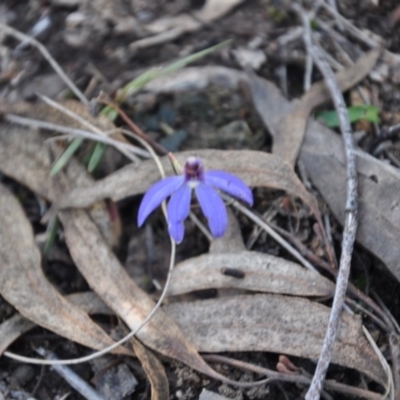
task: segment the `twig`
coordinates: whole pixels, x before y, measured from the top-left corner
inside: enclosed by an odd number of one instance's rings
[[[322,0],[316,0],[319,5],[320,5],[334,17],[338,22],[339,20],[351,35],[365,44],[371,47],[380,47],[380,44],[375,41],[369,37],[364,33],[356,27],[339,13],[327,4]]]
[[[116,140],[108,136],[90,132],[84,130],[71,128],[48,122],[19,116],[12,114],[5,114],[4,119],[10,122],[25,126],[54,131],[64,133],[68,135],[76,136],[95,141],[101,142],[115,147],[119,150],[125,150],[131,153],[139,155],[146,158],[149,158],[149,153],[141,148]],[[137,162],[136,158],[132,159],[132,157],[128,156],[132,161]]]
[[[306,92],[310,89],[312,77],[313,63],[312,55],[308,53],[307,52],[305,67],[306,65],[305,71],[303,87],[304,92]],[[306,41],[311,41],[311,30],[309,29],[304,29],[303,27],[303,40]],[[310,36],[309,38],[305,36]]]
[[[338,331],[340,316],[344,305],[348,282],[352,254],[357,227],[358,200],[357,191],[357,173],[352,132],[345,103],[333,72],[321,54],[319,48],[312,43],[312,40],[306,40],[305,43],[308,53],[312,55],[314,61],[324,77],[325,82],[335,105],[339,118],[344,144],[346,159],[347,191],[346,198],[344,228],[342,246],[342,251],[336,285],[335,294],[326,334],[317,366],[311,385],[305,397],[306,400],[318,400],[330,361]],[[308,16],[298,4],[292,6],[302,19],[304,30],[310,30],[310,22]],[[311,34],[304,37],[311,39]]]
[[[334,10],[335,14],[336,22],[338,28],[343,31],[343,26],[342,22],[338,17],[339,14],[336,2],[335,0],[327,0],[330,7]]]
[[[387,326],[383,321],[370,311],[357,302],[351,299],[352,298],[347,298],[345,302],[353,307],[353,308],[358,310],[367,315],[379,326],[385,331],[389,328]]]
[[[377,345],[369,332],[364,325],[362,326],[363,332],[366,338],[370,344],[372,348],[378,357],[385,372],[386,372],[388,381],[386,389],[384,395],[381,397],[384,399],[394,400],[394,387],[393,376],[390,367],[387,362],[385,358]]]
[[[268,222],[272,229],[273,229],[290,242],[294,245],[301,254],[311,262],[316,265],[317,265],[328,272],[332,274],[334,273],[331,265],[316,255],[302,243],[299,239],[289,232],[288,232],[271,222]]]
[[[308,269],[316,271],[316,268],[309,262],[295,249],[277,233],[260,217],[237,201],[233,199],[222,193],[221,192],[221,196],[224,200],[231,201],[227,204],[231,204],[237,209],[266,231],[270,236],[274,239],[284,248],[298,260],[302,265]]]
[[[254,245],[263,231],[264,231],[260,226],[256,225],[255,225],[251,234],[250,235],[248,240],[246,244],[246,249],[251,250]],[[262,214],[261,218],[268,224],[269,224],[276,215],[278,213],[277,209],[273,206],[266,211]]]
[[[329,38],[331,42],[338,52],[348,67],[354,65],[354,62],[350,56],[345,50],[343,44],[344,44],[351,48],[353,53],[361,52],[357,49],[353,48],[352,43],[349,42],[349,40],[339,33],[334,30],[329,24],[325,22],[321,19],[317,19],[318,26],[325,32],[327,33]]]
[[[315,40],[316,44],[318,47],[320,51],[321,55],[326,61],[330,66],[331,68],[337,70],[335,71],[340,71],[344,70],[345,67],[327,52],[322,46],[319,41],[320,40]]]
[[[0,30],[4,30],[8,34],[16,38],[22,42],[24,41],[32,45],[38,49],[56,72],[64,82],[79,99],[83,103],[88,106],[89,102],[85,96],[76,86],[65,73],[60,66],[54,59],[48,51],[45,46],[38,41],[32,37],[25,34],[5,24],[0,22]]]
[[[46,96],[39,95],[42,101],[49,105],[49,106],[54,108],[60,111],[72,119],[78,122],[93,132],[102,135],[106,135],[102,130],[71,110],[51,99]],[[130,152],[124,149],[119,148],[120,152],[137,164],[140,160],[136,156],[133,160]]]
[[[386,314],[392,323],[396,331],[400,334],[400,327],[396,320],[385,304],[375,291],[373,291],[372,294],[375,299],[375,300],[381,308]]]
[[[70,368],[66,366],[62,365],[53,365],[53,369],[73,388],[79,393],[87,400],[104,400],[104,398],[91,386],[78,375]],[[58,359],[57,358],[54,353],[51,352],[42,348],[39,348],[35,351],[45,359],[53,361]]]
[[[189,216],[192,221],[199,229],[204,235],[208,240],[210,243],[214,241],[215,239],[204,225],[197,217],[192,211],[190,211]]]
[[[370,144],[368,148],[368,153],[372,154],[374,151],[382,142],[391,140],[395,139],[399,136],[400,130],[400,124],[396,124],[396,125],[390,127],[386,129],[382,129],[380,133]]]
[[[310,89],[311,85],[312,76],[313,64],[312,56],[308,54],[307,53],[306,60],[306,66],[305,70],[303,88],[304,92],[306,92]]]
[[[106,94],[102,92],[99,96],[97,100],[99,103],[107,105],[115,109],[121,117],[127,124],[132,130],[134,132],[148,143],[161,154],[164,155],[168,154],[169,152],[167,149],[155,141],[143,132],[127,115],[119,106],[116,102],[109,98]]]
[[[282,373],[254,365],[249,363],[218,355],[203,355],[203,359],[210,362],[214,362],[223,363],[242,369],[254,372],[268,377],[272,380],[284,381],[289,382],[298,383],[306,385],[310,383],[310,379],[304,375],[288,374]],[[329,380],[324,383],[325,389],[336,391],[336,392],[354,396],[369,400],[382,400],[382,395],[377,393],[339,383],[334,381]]]

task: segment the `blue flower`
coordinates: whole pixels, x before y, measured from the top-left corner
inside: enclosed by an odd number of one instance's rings
[[[168,229],[171,236],[178,243],[182,242],[184,235],[184,220],[189,216],[192,191],[194,189],[197,198],[201,208],[208,221],[209,227],[213,236],[217,238],[223,236],[227,228],[228,220],[226,208],[222,200],[214,188],[219,189],[251,205],[253,204],[253,196],[251,190],[241,179],[227,172],[215,170],[205,171],[202,163],[200,159],[195,157],[190,157],[185,164],[183,175],[168,177],[154,184],[145,194],[139,208],[138,217],[138,227],[142,226],[147,217],[168,197],[171,196],[167,208]]]

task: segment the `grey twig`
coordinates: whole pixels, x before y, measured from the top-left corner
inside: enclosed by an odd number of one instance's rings
[[[71,90],[80,100],[83,104],[88,105],[89,103],[85,96],[76,86],[66,74],[55,60],[48,51],[45,46],[38,41],[32,37],[25,34],[5,24],[0,22],[0,30],[4,30],[8,34],[16,38],[22,42],[26,42],[37,48],[64,82]]]
[[[311,54],[315,63],[323,75],[326,85],[330,93],[338,114],[344,144],[346,159],[347,189],[346,199],[344,228],[339,272],[337,277],[335,294],[326,334],[317,366],[316,370],[309,389],[305,398],[307,400],[318,400],[330,361],[335,341],[337,336],[340,318],[344,303],[347,289],[352,254],[357,227],[358,199],[357,188],[358,184],[357,179],[357,173],[352,132],[345,103],[333,72],[321,53],[319,48],[313,44],[311,34],[304,36],[308,54]],[[299,15],[302,20],[304,29],[310,31],[310,21],[308,15],[298,4],[294,4],[293,8]]]
[[[353,24],[345,18],[336,10],[330,6],[331,5],[326,4],[324,0],[316,0],[317,3],[334,17],[337,21],[341,23],[348,33],[358,40],[371,47],[380,47],[380,44],[371,38],[359,29]]]
[[[238,360],[233,359],[225,356],[211,354],[209,355],[203,355],[203,359],[210,362],[222,363],[253,372],[262,375],[267,376],[271,381],[277,381],[297,383],[297,384],[306,385],[310,383],[310,379],[306,376],[302,374],[289,374],[276,371]],[[360,397],[369,400],[382,400],[382,394],[377,393],[339,383],[332,380],[327,380],[324,385],[326,390],[330,390],[347,395]]]
[[[105,400],[96,390],[80,377],[70,368],[66,366],[62,365],[53,365],[52,367],[61,377],[67,381],[69,385],[82,395],[85,399],[90,400]],[[57,360],[55,354],[43,348],[35,349],[37,353],[48,360]]]
[[[142,149],[133,145],[119,141],[105,134],[103,135],[79,129],[72,128],[45,121],[33,119],[12,114],[5,114],[4,118],[8,121],[22,126],[59,132],[64,134],[78,137],[82,137],[86,139],[104,143],[113,146],[119,150],[123,150],[125,155],[130,158],[133,162],[137,162],[137,158],[132,158],[132,153],[147,158],[149,157],[149,153]]]
[[[336,14],[335,16],[336,18],[336,23],[338,28],[342,31],[343,31],[343,25],[339,18],[336,16],[339,14],[336,2],[336,0],[328,0],[328,2],[329,6],[333,9]]]

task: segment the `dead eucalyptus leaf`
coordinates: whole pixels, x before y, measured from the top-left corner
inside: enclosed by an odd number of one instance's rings
[[[249,71],[249,82],[255,106],[265,124],[269,129],[274,139],[273,146],[273,153],[281,157],[294,167],[301,147],[306,130],[309,115],[314,108],[331,100],[331,97],[323,81],[313,85],[308,92],[304,94],[300,101],[290,103],[282,104],[282,102],[266,104],[265,92],[271,88],[265,84],[265,80],[257,77],[253,72]],[[335,74],[338,84],[342,91],[348,90],[365,77],[371,70],[374,66],[380,54],[380,49],[374,49],[361,58],[352,66]],[[286,117],[282,117],[284,113]]]
[[[34,328],[36,324],[22,316],[21,314],[17,313],[5,321],[0,324],[0,355],[7,349],[9,345],[19,338],[23,334]],[[69,302],[89,315],[97,314],[114,315],[114,314],[96,294],[92,292],[85,292],[83,293],[77,293],[66,296],[66,298]]]
[[[334,284],[316,272],[304,269],[299,265],[284,259],[261,253],[246,251],[236,253],[209,254],[191,258],[182,262],[175,266],[168,294],[175,295],[186,293],[197,290],[210,289],[234,288],[262,292],[285,294],[296,296],[332,296],[334,291]],[[237,270],[244,273],[243,280],[222,274],[223,268]]]
[[[266,294],[227,297],[186,303],[182,302],[170,304],[163,307],[166,313],[177,322],[183,332],[200,352],[253,351],[266,351],[314,359],[318,359],[324,338],[329,318],[330,308],[303,298]],[[376,354],[363,335],[361,317],[342,314],[339,334],[334,346],[332,362],[339,365],[355,369],[365,374],[375,381],[385,385],[386,375]]]
[[[318,208],[315,200],[307,191],[290,166],[280,158],[264,152],[247,150],[234,151],[212,150],[199,150],[194,153],[202,158],[207,169],[218,169],[228,171],[242,178],[249,186],[267,187],[286,191],[290,194],[303,200],[316,215],[318,215]],[[101,180],[97,181],[89,186],[76,188],[59,199],[55,206],[59,208],[84,208],[97,201],[108,197],[116,201],[134,195],[143,193],[155,182],[160,179],[158,169],[152,160],[142,162],[139,166],[129,165]],[[193,156],[193,150],[174,154],[183,166],[189,156]],[[167,175],[174,175],[168,157],[163,157],[162,162]]]
[[[80,309],[74,306],[58,293],[54,287],[48,282],[41,269],[41,256],[34,239],[32,228],[19,203],[6,187],[0,184],[0,257],[2,268],[2,278],[0,282],[0,294],[23,315],[35,323],[69,339],[94,349],[101,349],[114,343],[112,339]],[[128,350],[121,347],[115,351],[120,354],[131,354]]]
[[[132,338],[131,341],[133,347],[136,355],[138,358],[143,368],[150,383],[151,387],[151,400],[169,400],[169,384],[167,376],[164,367],[160,361],[153,352],[145,347],[136,339]]]
[[[29,188],[38,195],[48,200],[53,201],[61,195],[60,185],[57,180],[49,175],[50,169],[55,156],[61,155],[61,149],[55,146],[52,149],[43,142],[47,137],[34,130],[25,129],[21,127],[8,124],[0,124],[0,171],[4,174],[11,177]],[[113,246],[117,245],[120,239],[119,222],[118,214],[109,210],[109,207],[113,207],[113,203],[107,204],[102,201],[94,203],[89,212],[100,228],[102,233],[109,243]],[[66,171],[71,182],[75,185],[90,185],[93,181],[82,166],[73,158],[70,162]],[[112,216],[118,217],[113,220]],[[56,153],[54,157],[52,153]]]
[[[198,30],[206,23],[210,23],[215,20],[222,17],[234,7],[242,2],[244,0],[207,0],[202,8],[191,13],[184,13],[174,16],[166,16],[156,20],[144,26],[147,32],[153,33],[153,36],[135,41],[129,45],[131,52],[141,48],[145,48],[166,42],[174,38],[178,38],[186,32],[190,32]]]
[[[400,235],[400,203],[399,199],[400,187],[400,175],[397,169],[379,160],[360,150],[357,150],[357,164],[359,183],[359,210],[358,214],[359,222],[356,238],[366,249],[370,251],[383,261],[394,276],[400,281],[400,248],[398,244]],[[341,138],[328,129],[313,121],[310,126],[300,157],[306,168],[310,178],[321,193],[339,222],[345,221],[346,175],[345,160]]]
[[[78,210],[67,210],[59,213],[59,217],[64,226],[66,240],[73,260],[90,285],[111,309],[126,322],[131,329],[137,328],[150,312],[154,306],[154,302],[129,277],[105,241],[104,237],[86,211]],[[85,178],[85,171],[76,163],[70,163],[66,170],[68,177],[64,173],[60,173],[55,179],[47,177],[50,167],[43,164],[40,151],[36,152],[40,137],[33,132],[26,136],[26,140],[21,140],[21,136],[30,131],[18,128],[14,128],[14,140],[10,140],[10,127],[5,124],[4,129],[0,131],[0,171],[26,185],[38,193],[52,199],[56,196],[60,196],[63,191],[72,187],[79,179],[88,182],[90,178]],[[208,366],[182,334],[176,324],[159,311],[155,315],[150,322],[141,329],[137,336],[148,346],[165,355],[178,360],[201,372],[219,380],[230,382],[224,377]],[[15,160],[6,151],[6,143],[10,143],[10,153],[19,156],[20,164],[15,164]],[[43,145],[45,160],[49,158],[47,146]],[[42,175],[43,181],[38,178],[36,168]]]
[[[0,355],[2,355],[4,351],[6,351],[9,345],[19,338],[22,335],[28,331],[36,326],[33,322],[25,318],[21,314],[17,314],[4,321],[0,325],[0,339],[1,337],[0,346]]]
[[[107,245],[98,229],[84,210],[68,210],[58,213],[64,228],[65,239],[74,262],[90,286],[99,296],[118,316],[122,318],[131,330],[136,330],[151,311],[155,304],[150,298],[128,275],[114,254]],[[180,361],[194,369],[216,379],[229,382],[229,380],[212,369],[199,355],[194,347],[187,340],[173,320],[167,317],[162,310],[158,310],[153,317],[136,335],[145,345],[166,356]]]
[[[205,23],[209,23],[216,19],[221,17],[230,11],[234,7],[244,0],[207,0],[204,5],[200,10],[194,12],[192,17],[190,14],[182,14],[170,17],[171,16],[164,17],[150,23],[145,26],[146,30],[154,34],[160,33],[172,29],[180,29],[184,32],[198,29]]]
[[[196,91],[205,90],[208,86],[215,85],[231,90],[237,90],[241,84],[247,82],[248,78],[244,72],[222,66],[210,65],[209,66],[193,67],[186,67],[159,77],[146,84],[144,91],[160,94],[165,93],[193,92]]]
[[[400,281],[400,247],[397,242],[400,235],[400,204],[399,200],[400,186],[400,174],[396,169],[376,159],[357,149],[357,165],[359,184],[359,222],[356,239],[361,244],[384,262],[395,277]],[[339,222],[344,221],[346,186],[346,180],[345,159],[341,137],[318,122],[312,120],[308,122],[306,134],[299,158],[306,168],[309,176],[322,195]],[[279,136],[281,127],[281,121],[289,117],[285,112],[290,108],[290,104],[282,95],[275,85],[267,80],[263,80],[262,99],[263,119],[266,124],[267,128]]]

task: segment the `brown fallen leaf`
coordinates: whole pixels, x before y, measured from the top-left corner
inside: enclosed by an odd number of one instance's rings
[[[151,400],[169,400],[169,384],[167,376],[164,368],[162,364],[159,360],[154,353],[145,347],[136,339],[132,338],[131,343],[134,349],[135,353],[139,360],[143,368],[150,383],[151,387]]]
[[[266,187],[283,190],[294,196],[300,198],[316,215],[320,214],[315,199],[309,194],[290,166],[280,158],[264,152],[247,150],[234,151],[212,150],[199,150],[194,153],[203,159],[207,169],[221,169],[232,173],[240,177],[250,186]],[[129,165],[119,170],[105,178],[85,187],[79,187],[64,195],[57,201],[56,205],[59,209],[68,208],[84,208],[97,201],[106,198],[110,198],[117,201],[126,197],[143,193],[155,182],[160,179],[158,169],[152,160],[147,160],[137,166]],[[174,154],[183,166],[188,157],[193,155],[193,150]],[[167,175],[174,175],[168,157],[162,157],[162,163]]]
[[[90,286],[98,295],[118,316],[122,318],[131,330],[136,330],[151,311],[155,304],[150,298],[129,276],[119,262],[117,258],[107,245],[98,229],[84,210],[67,210],[58,213],[64,228],[65,239],[74,262]],[[229,380],[219,374],[206,364],[194,348],[182,333],[173,320],[167,317],[160,309],[153,317],[136,335],[145,345],[166,356],[180,361],[194,369],[216,379],[228,382]]]
[[[144,26],[145,30],[153,34],[151,37],[140,39],[130,44],[129,49],[130,47],[131,52],[141,48],[145,48],[166,42],[179,37],[185,33],[195,31],[201,28],[203,24],[212,22],[228,13],[231,9],[242,2],[244,0],[207,0],[204,5],[200,10],[196,10],[191,13],[184,13],[173,16],[165,16],[150,23]]]
[[[163,307],[166,313],[177,322],[183,332],[200,352],[251,351],[267,351],[314,359],[318,359],[322,345],[330,312],[330,308],[303,298],[266,294],[227,297],[184,303],[173,303]],[[375,381],[385,385],[386,375],[377,356],[363,335],[361,317],[342,314],[340,330],[334,348],[332,362],[339,365],[355,369],[362,372]]]
[[[334,284],[316,272],[307,270],[292,262],[266,254],[247,251],[236,253],[227,253],[209,254],[191,258],[180,263],[175,266],[168,294],[175,295],[187,293],[192,291],[213,288],[219,289],[226,288],[233,288],[272,293],[286,294],[296,296],[332,296],[334,291]],[[245,275],[242,280],[222,273],[222,268],[240,271]]]
[[[221,86],[225,89],[230,90],[236,90],[244,83],[248,80],[247,76],[244,72],[222,66],[210,65],[211,66],[193,67],[188,67],[180,69],[169,74],[158,77],[147,84],[144,89],[145,91],[159,94],[166,93],[175,93],[191,91],[191,92],[203,90],[210,86]]]
[[[78,268],[84,276],[89,284],[112,310],[126,322],[131,329],[136,329],[146,317],[154,307],[154,303],[147,294],[136,285],[127,274],[110,248],[104,240],[104,237],[86,211],[78,210],[67,210],[59,213],[59,217],[64,226],[66,241],[72,257]],[[27,186],[40,195],[52,199],[60,196],[63,190],[70,189],[78,182],[90,182],[90,178],[85,178],[85,171],[75,162],[70,163],[66,169],[66,174],[61,173],[55,178],[48,178],[49,164],[45,165],[41,157],[43,154],[45,161],[49,161],[49,147],[41,143],[41,136],[23,129],[14,128],[4,125],[4,129],[0,131],[0,171]],[[216,372],[208,366],[182,334],[176,324],[160,311],[139,332],[137,336],[148,346],[165,355],[176,359],[205,374],[228,383],[230,381]],[[15,154],[18,159],[19,163],[10,155]],[[21,140],[21,135],[25,135],[26,140]],[[8,153],[6,144],[10,144]]]
[[[115,342],[79,308],[74,306],[58,293],[56,289],[48,282],[41,269],[41,254],[35,242],[32,228],[19,203],[6,187],[0,184],[0,259],[2,267],[2,278],[0,282],[0,294],[24,316],[37,324],[74,341],[94,349],[101,349]],[[120,354],[132,354],[126,349],[122,347],[115,351]],[[26,324],[22,323],[20,329],[24,328]]]
[[[25,318],[20,314],[16,314],[8,319],[4,321],[0,324],[0,335],[1,339],[0,344],[0,355],[2,355],[4,351],[6,351],[9,345],[19,338],[22,335],[28,331],[36,326],[33,322]]]
[[[48,174],[55,156],[58,156],[61,152],[60,148],[54,147],[55,151],[51,151],[49,146],[44,145],[44,141],[47,137],[34,130],[29,130],[21,127],[8,124],[0,124],[0,171],[4,174],[9,176],[20,182],[42,197],[52,202],[61,195],[60,187],[56,180]],[[113,246],[118,244],[120,237],[120,229],[118,215],[108,209],[114,206],[112,202],[108,204],[102,201],[93,204],[89,211],[93,219],[101,229],[102,233],[109,243]],[[88,186],[93,182],[82,166],[76,160],[72,159],[69,164],[66,172],[73,183],[77,185]],[[116,214],[117,218],[113,218]]]
[[[18,313],[14,315],[0,324],[0,355],[7,350],[8,346],[16,340],[22,335],[35,327],[35,323]],[[114,314],[97,295],[92,292],[86,292],[82,293],[77,293],[66,296],[66,299],[76,307],[77,307],[89,315],[97,314],[114,315]]]
[[[249,71],[249,82],[255,106],[265,124],[269,129],[273,137],[273,153],[281,157],[294,167],[303,141],[306,130],[309,115],[314,108],[331,100],[329,93],[323,81],[314,84],[306,94],[298,101],[284,104],[280,102],[275,103],[269,102],[267,111],[264,97],[265,93],[268,89],[265,85],[265,80],[259,78],[253,73]],[[365,77],[371,70],[374,66],[380,54],[380,49],[374,49],[361,58],[352,66],[336,74],[337,81],[342,91],[348,90]],[[285,115],[284,119],[281,115]]]
[[[357,165],[359,184],[359,222],[356,239],[362,245],[385,263],[393,275],[400,281],[400,247],[397,242],[400,235],[400,204],[399,200],[400,186],[400,174],[396,169],[358,150],[357,155]],[[299,157],[306,168],[309,176],[326,201],[339,222],[344,221],[346,184],[345,160],[342,141],[339,135],[316,121],[311,120],[308,124],[305,138]],[[264,110],[263,119],[268,129],[279,134],[281,128],[280,121],[289,117],[285,112],[290,107],[290,103],[284,98],[276,86],[267,80],[262,80],[262,96],[254,101],[260,102],[259,107]]]

